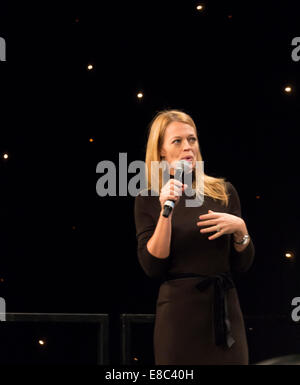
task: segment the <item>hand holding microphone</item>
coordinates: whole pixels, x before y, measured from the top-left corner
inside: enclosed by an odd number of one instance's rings
[[[175,206],[178,202],[183,190],[188,186],[182,183],[182,176],[184,172],[186,173],[191,172],[191,166],[189,162],[185,160],[180,161],[176,162],[176,166],[174,172],[174,179],[171,179],[165,184],[161,190],[160,198],[160,202],[163,210],[163,216],[167,218],[170,214]]]
[[[182,192],[187,185],[184,185],[179,181],[175,179],[170,179],[163,187],[161,190],[160,196],[159,198],[163,212],[163,217],[168,217],[174,207],[178,204],[180,197],[182,194]]]

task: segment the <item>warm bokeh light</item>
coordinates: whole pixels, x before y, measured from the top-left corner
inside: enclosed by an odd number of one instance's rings
[[[87,67],[87,68],[89,71],[93,69],[93,65],[91,64],[90,63]]]
[[[138,358],[136,357],[133,358],[134,361],[138,361]]]
[[[285,253],[285,257],[289,259],[295,258],[294,257],[294,253],[290,251],[289,251]]]
[[[8,154],[6,152],[3,156],[4,159],[8,159]]]
[[[260,195],[258,195],[257,194],[256,199],[260,199]]]
[[[290,86],[286,86],[284,90],[285,90],[286,93],[291,93],[292,91],[292,87]]]
[[[45,345],[45,341],[40,339],[40,340],[38,341],[39,345],[43,346],[41,345]]]
[[[89,142],[94,142],[94,140],[95,139],[91,138],[90,137]]]
[[[196,9],[199,11],[203,11],[204,9],[204,5],[202,4],[198,4],[200,5],[197,5]]]
[[[137,95],[137,97],[140,99],[144,97],[142,96],[144,96],[142,92],[139,92]]]

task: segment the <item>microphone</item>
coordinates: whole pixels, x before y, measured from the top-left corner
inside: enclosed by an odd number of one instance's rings
[[[181,160],[177,162],[176,161],[176,165],[174,175],[174,179],[178,180],[182,183],[182,177],[183,173],[189,173],[191,170],[191,166],[189,162],[185,160]],[[170,214],[175,205],[175,200],[167,200],[164,205],[164,207],[162,215],[167,218]]]

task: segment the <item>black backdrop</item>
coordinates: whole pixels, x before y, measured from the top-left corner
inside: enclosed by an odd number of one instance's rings
[[[0,63],[1,83],[0,173],[1,183],[1,206],[0,295],[6,299],[7,312],[86,312],[109,313],[116,316],[121,312],[154,313],[158,283],[147,278],[137,261],[135,231],[133,215],[134,197],[99,197],[96,193],[96,164],[104,159],[114,161],[118,167],[119,153],[127,153],[128,161],[144,159],[148,125],[156,112],[166,108],[182,109],[193,117],[198,128],[200,144],[207,174],[225,177],[234,184],[240,195],[243,215],[256,248],[256,260],[250,271],[237,278],[242,308],[247,315],[290,314],[292,298],[300,295],[299,281],[298,196],[299,63],[291,61],[292,39],[299,34],[299,7],[292,1],[279,4],[260,3],[248,8],[241,2],[206,2],[205,13],[196,12],[194,0],[175,3],[171,1],[133,2],[53,2],[1,4],[0,35],[6,39],[7,61]],[[296,257],[292,262],[284,258],[284,252],[294,250]],[[283,91],[285,84],[293,84],[293,92],[289,96]],[[140,90],[145,94],[141,101],[136,96]],[[86,69],[89,62],[95,66],[91,72]],[[8,159],[1,157],[7,151]]]

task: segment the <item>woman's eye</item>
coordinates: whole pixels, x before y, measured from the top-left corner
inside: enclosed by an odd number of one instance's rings
[[[181,139],[177,139],[173,141],[173,143],[177,143],[181,142]],[[196,138],[192,138],[194,137],[190,138],[189,137],[189,141],[191,141],[195,142],[196,140]]]

